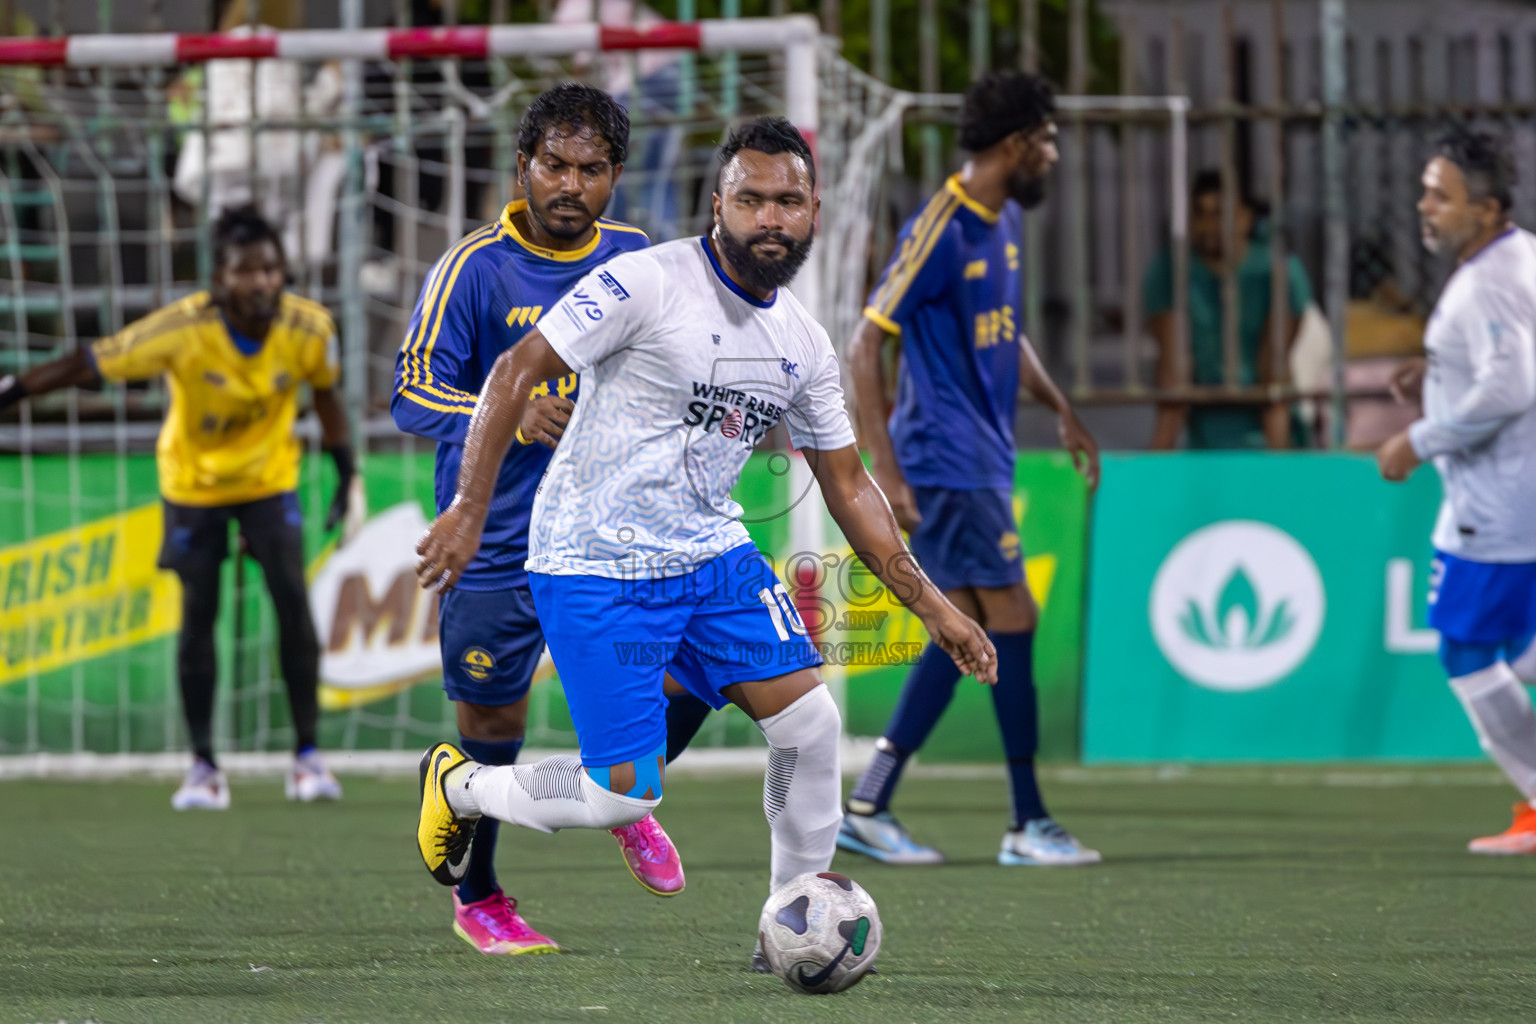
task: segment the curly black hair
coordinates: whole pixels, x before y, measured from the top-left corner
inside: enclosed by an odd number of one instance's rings
[[[281,235],[271,223],[263,216],[255,205],[248,204],[223,210],[212,229],[212,245],[216,265],[222,266],[229,250],[263,242],[270,242],[275,246],[280,257],[286,261]]]
[[[1517,171],[1513,155],[1507,141],[1489,132],[1477,132],[1464,128],[1456,128],[1444,135],[1436,142],[1433,155],[1441,157],[1458,167],[1465,178],[1469,196],[1474,202],[1493,198],[1505,212],[1514,207],[1513,188],[1517,181]]]
[[[806,165],[813,188],[816,181],[815,161],[811,148],[799,130],[786,118],[779,116],[763,116],[754,119],[731,131],[726,141],[719,151],[719,167],[724,168],[743,148],[772,155],[788,152],[800,157]]]
[[[1211,193],[1219,197],[1226,189],[1224,175],[1219,169],[1208,168],[1196,173],[1192,181],[1190,193],[1192,203]],[[1238,178],[1236,198],[1239,205],[1247,208],[1253,215],[1256,221],[1268,218],[1270,211],[1269,203],[1256,195],[1245,180]]]
[[[1055,114],[1055,99],[1053,87],[1042,77],[1016,71],[1001,71],[987,74],[976,80],[965,93],[959,126],[959,146],[969,152],[979,152],[989,148],[1016,131],[1030,131],[1049,120]]]
[[[630,125],[626,110],[607,93],[593,86],[576,82],[563,82],[547,90],[534,99],[525,112],[519,124],[517,150],[531,159],[539,143],[552,128],[562,135],[578,130],[602,138],[608,145],[610,162],[617,167],[627,160]]]

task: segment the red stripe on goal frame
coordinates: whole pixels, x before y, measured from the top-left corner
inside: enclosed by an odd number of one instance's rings
[[[472,59],[484,59],[488,53],[488,29],[484,27],[461,27],[457,28],[422,28],[389,31],[387,38],[387,53],[390,59],[416,58],[443,58],[456,57]]]
[[[599,48],[606,51],[653,49],[699,49],[702,44],[702,28],[697,22],[682,23],[666,23],[643,29],[620,26],[599,26]]]
[[[219,34],[178,34],[175,41],[175,55],[178,63],[197,63],[218,58],[241,59],[263,59],[277,56],[278,37],[271,33],[263,35],[235,36]]]
[[[0,65],[62,66],[66,63],[68,40],[64,37],[49,38],[0,38]]]

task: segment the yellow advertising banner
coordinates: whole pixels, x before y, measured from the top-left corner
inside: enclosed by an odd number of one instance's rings
[[[852,568],[842,587],[833,585],[823,588],[820,614],[826,617],[817,624],[823,639],[823,657],[845,666],[849,676],[856,676],[893,666],[915,664],[929,638],[918,617],[912,614],[856,560],[851,549],[844,549],[840,559]],[[1047,607],[1059,562],[1054,554],[1044,554],[1024,559],[1026,583],[1042,611]],[[867,601],[856,599],[861,592],[871,595]]]
[[[174,575],[155,566],[163,532],[160,505],[149,505],[0,549],[0,685],[67,666],[175,632],[180,627],[180,588]]]

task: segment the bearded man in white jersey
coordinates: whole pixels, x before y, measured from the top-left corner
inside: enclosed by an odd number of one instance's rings
[[[456,496],[418,546],[423,587],[451,587],[475,553],[499,466],[536,382],[579,371],[585,389],[541,484],[533,508],[528,569],[536,608],[570,706],[582,754],[516,766],[477,765],[449,743],[432,747],[422,759],[418,846],[434,878],[451,885],[481,815],[545,831],[576,827],[608,829],[641,819],[661,802],[666,742],[663,669],[714,708],[733,702],[757,722],[771,748],[763,799],[772,839],[771,889],[801,874],[828,869],[840,821],[839,711],[815,669],[822,661],[774,569],[751,543],[729,493],[754,446],[781,421],[817,479],[830,512],[867,566],[922,620],[932,638],[967,673],[990,685],[996,678],[996,652],[984,632],[933,587],[907,549],[886,500],[864,469],[844,405],[839,368],[827,334],[785,288],[809,253],[818,207],[811,150],[797,130],[783,118],[760,118],[733,134],[722,150],[712,233],[618,256],[585,278],[492,368],[469,428]]]
[[[1440,658],[1484,748],[1524,796],[1506,832],[1470,841],[1471,852],[1497,855],[1536,854],[1536,716],[1526,685],[1536,682],[1536,237],[1511,223],[1514,162],[1504,142],[1489,134],[1461,131],[1441,139],[1422,176],[1423,196],[1418,206],[1425,247],[1456,259],[1456,268],[1438,300],[1426,332],[1427,360],[1414,360],[1399,370],[1393,386],[1401,401],[1422,395],[1423,417],[1382,446],[1377,457],[1384,478],[1401,482],[1423,461],[1433,460],[1442,479],[1444,496],[1433,537],[1436,554],[1431,579],[1429,623],[1441,633]]]

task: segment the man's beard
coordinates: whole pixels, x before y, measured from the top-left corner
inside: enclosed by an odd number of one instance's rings
[[[745,240],[738,239],[722,224],[717,224],[716,237],[725,259],[747,284],[756,289],[767,291],[786,285],[792,281],[809,256],[813,241],[813,235],[798,241],[781,232],[763,232]],[[784,255],[778,258],[761,257],[754,252],[752,245],[769,241],[776,242],[784,247]]]
[[[1421,241],[1425,249],[1438,260],[1456,262],[1461,259],[1461,254],[1478,236],[1478,227],[1474,224],[1469,224],[1458,231],[1459,224],[1453,224],[1426,231],[1429,226],[1421,217],[1420,229]]]
[[[1425,224],[1421,222],[1420,232],[1421,236],[1421,242],[1426,251],[1433,255],[1438,256],[1443,248],[1442,238]]]
[[[550,236],[565,241],[573,241],[581,237],[590,230],[596,218],[583,204],[572,200],[558,200],[541,209],[531,202],[526,206],[530,217],[537,221],[539,227]],[[579,219],[571,227],[546,217],[545,213],[552,214],[579,214]]]
[[[1042,176],[1027,178],[1015,173],[1009,180],[1009,195],[1026,210],[1034,209],[1042,204],[1046,198],[1045,178]]]
[[[215,302],[235,318],[247,324],[264,324],[275,320],[281,300],[281,293],[272,296],[268,299],[252,296],[241,298],[228,291],[214,291]]]

